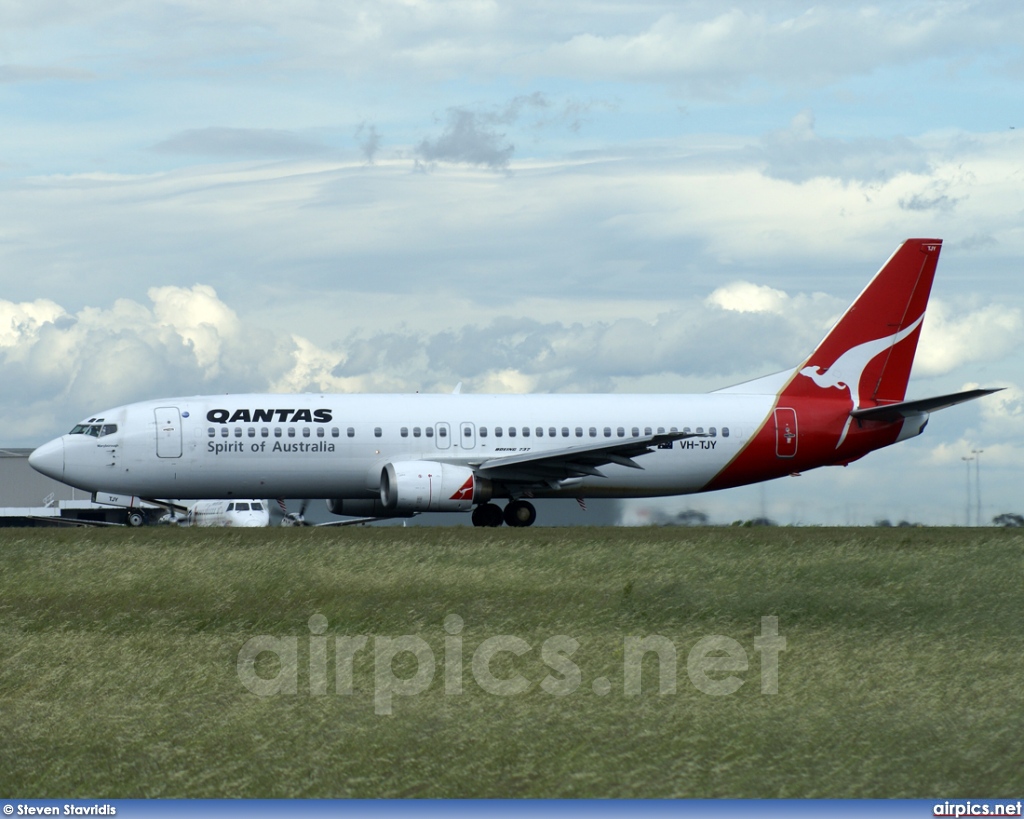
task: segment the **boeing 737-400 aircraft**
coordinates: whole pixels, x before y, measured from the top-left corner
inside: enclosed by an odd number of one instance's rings
[[[96,413],[33,452],[29,463],[42,473],[81,489],[156,498],[324,498],[334,514],[386,518],[441,511],[471,511],[476,526],[530,526],[537,516],[529,498],[633,498],[697,493],[759,482],[828,465],[846,465],[872,451],[921,434],[932,412],[996,391],[984,388],[913,401],[904,397],[941,248],[941,239],[908,239],[894,253],[814,351],[794,369],[703,395],[397,395],[257,394],[183,397],[142,402]],[[509,499],[503,510],[493,499]]]

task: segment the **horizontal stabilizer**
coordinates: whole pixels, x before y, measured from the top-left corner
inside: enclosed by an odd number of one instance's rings
[[[855,409],[851,412],[851,416],[859,420],[864,420],[890,422],[914,415],[918,415],[943,409],[997,392],[1004,388],[980,388],[962,392],[918,400],[906,401],[874,407]]]

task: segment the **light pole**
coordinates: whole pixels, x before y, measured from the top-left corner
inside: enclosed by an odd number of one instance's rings
[[[976,506],[976,526],[982,526],[981,512],[982,508],[980,489],[980,456],[985,450],[977,449],[979,450],[972,450],[972,454],[975,456],[976,472],[976,490],[975,494]]]
[[[960,459],[965,462],[966,468],[966,492],[965,515],[965,526],[970,526],[970,512],[971,508],[970,495],[970,463],[975,458],[964,456]]]

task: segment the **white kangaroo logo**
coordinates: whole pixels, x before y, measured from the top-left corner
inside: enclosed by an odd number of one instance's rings
[[[894,346],[907,337],[920,325],[924,317],[923,313],[918,319],[908,326],[892,335],[862,343],[851,348],[843,354],[829,367],[807,366],[800,370],[800,374],[810,378],[821,388],[848,389],[854,410],[860,406],[859,386],[864,371],[870,362],[881,353]],[[852,420],[852,415],[848,419],[836,448],[838,449],[845,439]]]

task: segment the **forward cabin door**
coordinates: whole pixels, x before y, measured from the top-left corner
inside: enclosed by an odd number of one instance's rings
[[[774,411],[776,434],[776,453],[778,458],[792,458],[797,454],[798,438],[797,418],[795,409],[779,407]]]
[[[182,442],[181,419],[178,407],[161,407],[154,410],[156,425],[156,448],[157,456],[163,458],[177,458],[182,456]]]

